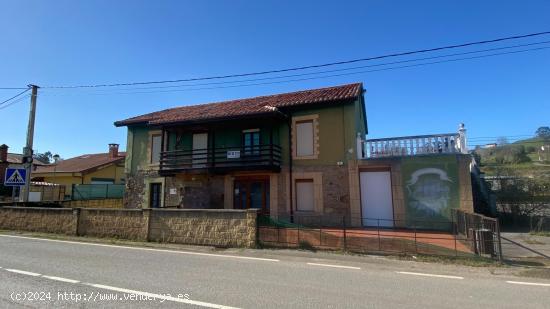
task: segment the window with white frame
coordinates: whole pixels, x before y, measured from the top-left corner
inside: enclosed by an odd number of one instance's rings
[[[298,179],[295,181],[296,195],[296,210],[299,211],[312,212],[315,210],[314,187],[314,183],[313,179]]]
[[[150,159],[151,159],[150,163],[153,164],[157,164],[160,162],[160,158],[162,141],[162,135],[160,134],[153,134],[155,135],[151,135],[151,148]]]

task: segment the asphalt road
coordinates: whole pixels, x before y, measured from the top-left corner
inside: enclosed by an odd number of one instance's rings
[[[404,262],[372,257],[348,258],[320,254],[288,255],[270,251],[239,251],[216,253],[200,251],[177,251],[37,239],[17,236],[0,235],[0,308],[74,308],[119,308],[164,307],[217,308],[225,306],[241,308],[477,308],[550,308],[550,281],[506,275],[491,275],[487,270],[435,264]]]

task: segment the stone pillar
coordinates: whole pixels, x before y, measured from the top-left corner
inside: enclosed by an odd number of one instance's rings
[[[247,242],[244,247],[252,248],[256,247],[258,240],[258,227],[257,223],[258,211],[257,209],[248,209],[246,212],[246,224],[248,233],[247,238]]]
[[[351,223],[351,227],[358,227],[362,225],[361,218],[361,211],[360,190],[359,173],[357,160],[349,160],[348,163],[349,185],[349,195]]]
[[[152,208],[142,209],[142,230],[140,234],[139,238],[146,241],[150,241],[150,232],[152,217]]]
[[[235,178],[230,175],[226,175],[224,181],[224,209],[233,209],[233,185],[234,179]]]
[[[79,236],[81,236],[80,226],[81,208],[74,208],[73,211],[73,217],[75,221],[75,225],[74,223],[75,228],[74,235]]]

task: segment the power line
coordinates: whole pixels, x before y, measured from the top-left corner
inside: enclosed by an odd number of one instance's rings
[[[10,106],[11,106],[24,100],[25,99],[30,97],[30,95],[26,95],[22,97],[20,97],[20,98],[8,103],[9,104],[3,105],[5,106],[0,106],[0,110],[7,108]]]
[[[504,138],[521,137],[527,137],[535,135],[533,134],[522,134],[518,135],[509,135],[491,136],[475,137],[471,137],[467,138],[470,140],[475,139],[486,139],[499,138],[506,137]]]
[[[9,98],[1,102],[0,101],[0,106],[18,97],[28,91],[31,88],[26,88],[26,89],[12,97]]]
[[[139,90],[173,88],[178,88],[198,86],[216,85],[223,84],[231,84],[247,82],[282,79],[284,78],[317,75],[321,74],[355,70],[364,68],[384,66],[395,64],[407,63],[428,60],[451,57],[456,56],[479,53],[523,47],[545,44],[550,43],[550,41],[542,41],[533,43],[508,46],[474,51],[457,53],[413,59],[376,64],[329,70],[296,74],[259,78],[239,80],[214,82],[202,83],[198,83],[178,85],[143,87],[122,88],[117,90],[123,91],[126,90]],[[64,89],[54,89],[57,90],[67,90],[66,88]]]
[[[41,88],[55,88],[59,89],[80,88],[89,88],[108,87],[127,86],[138,85],[155,84],[172,83],[192,81],[221,79],[261,75],[310,69],[333,66],[353,63],[396,57],[417,54],[464,47],[500,42],[509,40],[513,40],[550,34],[550,30],[545,32],[541,32],[500,38],[466,43],[426,49],[396,53],[378,56],[320,64],[296,67],[247,73],[234,74],[214,76],[183,79],[156,81],[136,82],[86,85],[62,86],[46,86]]]
[[[548,142],[549,144],[550,142],[550,141],[544,142],[546,141],[516,141],[506,144],[502,145],[498,145],[498,147],[502,147],[526,144],[540,144],[540,143],[544,144]],[[480,146],[484,146],[487,144],[476,144],[472,145],[467,145],[470,147]],[[493,148],[489,148],[487,149],[491,149]],[[518,143],[519,142],[521,143]]]
[[[540,47],[536,48],[522,50],[498,53],[469,57],[458,58],[438,61],[393,67],[378,69],[336,74],[306,78],[302,78],[278,81],[247,84],[224,86],[193,88],[169,90],[145,91],[115,92],[93,93],[85,93],[83,94],[96,95],[127,94],[140,94],[153,93],[178,92],[220,89],[242,87],[264,85],[276,84],[310,80],[346,76],[383,71],[430,65],[443,63],[460,61],[483,58],[501,55],[513,54],[533,51],[540,50],[549,49],[550,47]],[[46,95],[51,94],[46,92]],[[80,96],[83,93],[79,93]]]

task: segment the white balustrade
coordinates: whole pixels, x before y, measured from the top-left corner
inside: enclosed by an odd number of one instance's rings
[[[362,159],[386,157],[406,156],[410,156],[432,154],[457,153],[467,153],[465,130],[462,124],[458,133],[412,136],[389,138],[371,139],[363,140],[359,134],[357,138],[358,148],[358,158]]]

